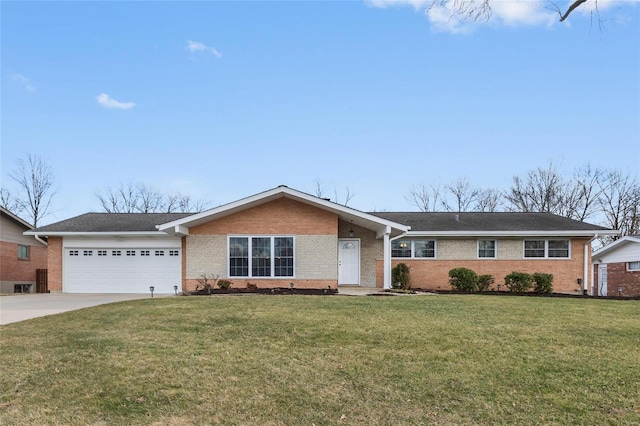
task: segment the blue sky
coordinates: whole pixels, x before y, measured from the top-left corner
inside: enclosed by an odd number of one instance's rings
[[[545,1],[508,2],[495,0],[493,17],[486,23],[465,25],[440,9],[425,14],[427,3],[420,0],[327,2],[1,2],[1,162],[3,187],[14,188],[7,174],[26,153],[39,154],[51,164],[57,179],[52,213],[42,224],[100,209],[94,193],[121,183],[137,182],[211,201],[215,206],[283,184],[312,193],[318,180],[330,197],[348,187],[355,196],[348,205],[363,210],[414,210],[405,198],[412,185],[467,177],[475,187],[506,189],[514,176],[552,161],[568,174],[586,163],[601,167],[615,167],[635,173],[640,163],[640,2],[599,1],[603,29],[587,7],[572,14],[567,23],[560,23]]]

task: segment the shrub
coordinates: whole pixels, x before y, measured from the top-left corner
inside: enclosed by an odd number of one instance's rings
[[[231,281],[224,279],[222,279],[217,282],[218,287],[225,290],[231,287],[232,283]]]
[[[532,276],[534,283],[534,287],[533,291],[537,293],[548,294],[552,293],[553,289],[552,283],[553,281],[553,275],[545,273],[534,273]]]
[[[195,291],[205,291],[210,292],[213,287],[218,281],[219,276],[215,274],[211,274],[203,273],[197,280],[198,284],[196,284]]]
[[[410,276],[409,274],[410,270],[408,266],[404,263],[398,263],[392,270],[392,287],[395,289],[410,289]]]
[[[478,276],[473,270],[463,267],[455,268],[449,271],[449,282],[456,290],[469,292],[476,291],[478,287]]]
[[[512,272],[505,277],[505,284],[508,289],[512,292],[525,292],[530,290],[533,285],[533,278],[531,274],[520,272]]]
[[[495,281],[494,277],[491,275],[481,275],[478,277],[477,286],[477,290],[480,291],[489,291],[491,286]]]

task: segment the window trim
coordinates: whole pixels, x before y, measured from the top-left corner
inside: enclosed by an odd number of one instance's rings
[[[498,240],[496,239],[478,239],[477,242],[477,251],[476,249],[477,258],[482,260],[487,259],[497,259],[498,257]],[[491,241],[494,243],[493,246],[493,256],[480,256],[480,242],[483,241]]]
[[[293,235],[234,235],[227,235],[227,250],[226,255],[227,277],[238,279],[260,279],[281,280],[296,279],[296,260],[297,256],[296,247],[296,237]],[[289,276],[275,276],[275,261],[270,261],[270,276],[253,276],[252,273],[253,268],[252,265],[253,260],[252,251],[252,238],[270,238],[270,253],[271,259],[275,259],[275,238],[291,238],[293,245],[293,263],[292,267],[293,271],[293,275]],[[233,238],[246,238],[248,241],[247,251],[248,249],[248,276],[232,276],[231,273],[230,250],[230,240]]]
[[[18,260],[26,261],[30,260],[30,246],[26,245],[18,244],[17,247],[17,256]],[[26,253],[26,256],[22,256],[23,252],[23,248]]]
[[[550,260],[565,260],[572,259],[572,240],[568,238],[548,238],[542,239],[540,238],[536,239],[532,238],[530,239],[524,239],[522,244],[523,250],[522,255],[524,260],[537,260],[541,259]],[[567,241],[567,257],[549,257],[549,241]],[[526,241],[544,241],[544,256],[540,257],[526,257]]]
[[[391,252],[391,259],[402,259],[425,260],[430,260],[437,259],[438,255],[438,244],[436,239],[415,238],[407,239],[402,238],[402,239],[393,240],[390,248]],[[428,257],[416,256],[415,243],[418,241],[432,241],[434,244],[434,257]],[[393,256],[393,242],[399,241],[404,240],[410,243],[410,248],[411,255],[408,257],[397,257]]]
[[[640,261],[632,261],[630,262],[626,262],[626,271],[629,272],[640,272]],[[637,264],[638,267],[636,268],[630,268],[631,263],[632,264]]]

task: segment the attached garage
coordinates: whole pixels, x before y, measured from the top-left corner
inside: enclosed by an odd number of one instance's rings
[[[63,278],[63,293],[146,293],[153,285],[155,294],[174,293],[174,285],[181,289],[181,250],[179,238],[108,238],[94,239],[65,237],[64,241]]]
[[[153,285],[155,294],[173,294],[175,285],[182,292],[182,270],[183,260],[182,238],[157,230],[157,225],[180,219],[191,214],[187,213],[89,213],[40,228],[30,233],[49,238],[48,258],[49,280],[49,290],[67,293],[148,293]]]

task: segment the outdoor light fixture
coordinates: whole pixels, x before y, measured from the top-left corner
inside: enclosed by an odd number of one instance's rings
[[[349,232],[349,237],[351,237],[351,239],[354,235],[353,224],[353,220],[351,220],[351,226]]]
[[[152,299],[153,297],[153,293],[155,288],[154,286],[150,286],[149,289],[150,289],[151,297]]]
[[[290,284],[290,289],[293,289],[294,288],[294,284],[292,281]]]
[[[176,296],[177,294],[178,286],[176,285],[174,285],[174,290]]]
[[[497,284],[497,291],[500,292],[501,290],[501,284]]]
[[[618,292],[619,296],[622,296],[623,289],[622,287],[618,287]]]
[[[401,242],[400,245],[401,248],[405,248],[409,246],[408,245],[406,242]]]

